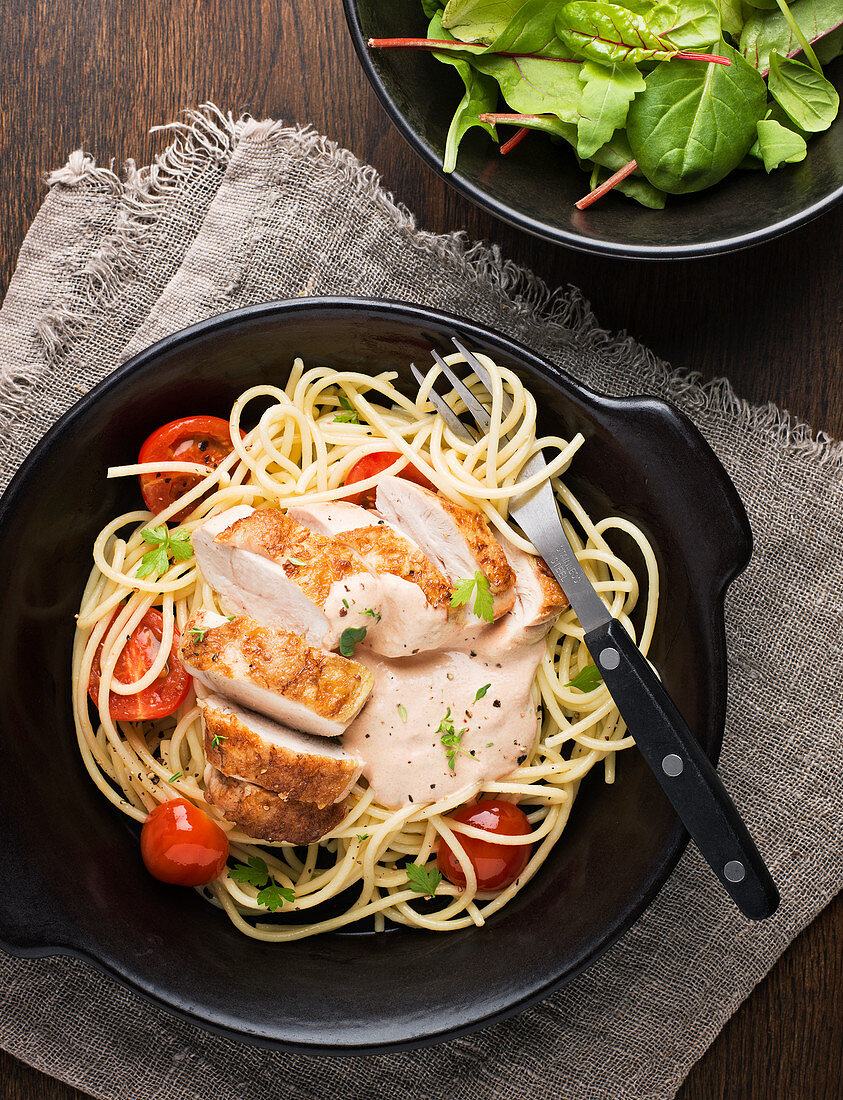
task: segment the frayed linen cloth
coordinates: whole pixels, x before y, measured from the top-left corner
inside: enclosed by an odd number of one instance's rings
[[[235,119],[208,105],[173,127],[172,143],[153,165],[139,170],[130,162],[121,178],[78,150],[59,171],[25,241],[0,317],[0,433],[4,447],[0,488],[55,418],[124,359],[174,330],[230,309],[274,299],[316,295],[384,296],[448,310],[503,330],[596,388],[616,395],[647,392],[673,401],[691,417],[718,453],[747,505],[756,540],[754,560],[730,590],[727,606],[730,700],[720,771],[758,842],[783,896],[777,915],[758,925],[745,920],[714,881],[692,843],[662,892],[634,927],[590,969],[547,1000],[495,1026],[429,1049],[364,1058],[319,1059],[258,1049],[214,1036],[169,1015],[83,963],[62,957],[27,961],[0,955],[0,1045],[37,1068],[106,1100],[368,1100],[418,1100],[448,1095],[454,1100],[663,1100],[674,1096],[689,1069],[788,945],[840,889],[843,876],[841,750],[843,710],[843,448],[772,407],[753,407],[738,398],[725,380],[709,383],[671,369],[631,339],[602,331],[578,290],[552,290],[487,246],[424,232],[380,185],[376,172],[318,133],[278,122]]]

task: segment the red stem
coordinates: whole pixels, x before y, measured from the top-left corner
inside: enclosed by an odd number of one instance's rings
[[[590,206],[636,170],[638,166],[637,161],[633,159],[603,183],[587,195],[574,204],[579,210],[583,210]]]
[[[680,51],[673,55],[673,59],[681,59],[720,64],[728,66],[731,65],[730,59],[716,55],[711,55],[684,51]]]
[[[500,151],[501,155],[506,155],[526,137],[529,132],[529,128],[525,127],[521,127],[511,138],[500,147]]]

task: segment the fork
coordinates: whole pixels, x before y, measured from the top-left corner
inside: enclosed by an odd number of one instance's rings
[[[719,776],[656,674],[621,623],[612,616],[584,572],[562,526],[558,504],[549,479],[545,478],[536,488],[511,497],[509,511],[556,577],[583,627],[585,643],[636,745],[710,867],[744,915],[756,921],[770,916],[778,906],[780,897],[767,867]],[[489,431],[489,411],[435,349],[431,356],[471,415],[480,433]],[[447,425],[460,438],[473,442],[479,437],[469,429],[433,387],[427,396]],[[491,396],[491,377],[481,361],[455,337],[453,345]],[[541,451],[536,453],[522,466],[521,477],[529,477],[547,468]],[[505,418],[512,409],[512,400],[504,390],[502,409]],[[411,363],[412,374],[420,386],[425,380],[421,372]]]

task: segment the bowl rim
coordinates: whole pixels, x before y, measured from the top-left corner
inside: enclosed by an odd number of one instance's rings
[[[786,234],[813,220],[843,201],[843,183],[801,211],[757,230],[714,241],[656,246],[624,243],[583,236],[568,229],[553,226],[524,214],[491,196],[456,169],[451,173],[445,173],[442,169],[440,156],[409,123],[390,94],[376,67],[360,22],[358,0],[342,0],[347,23],[356,53],[366,75],[382,106],[404,139],[437,175],[478,206],[515,228],[552,243],[566,246],[581,252],[622,259],[661,261],[704,258],[742,250]]]
[[[485,1014],[469,1016],[460,1026],[438,1024],[419,1035],[381,1043],[368,1041],[339,1045],[299,1041],[232,1025],[232,1020],[202,1015],[194,1005],[170,1000],[167,989],[145,984],[121,970],[116,961],[97,953],[95,944],[74,942],[72,935],[57,934],[55,925],[50,931],[31,929],[19,940],[0,933],[0,949],[18,958],[41,958],[59,955],[87,962],[166,1011],[213,1033],[258,1046],[312,1055],[348,1056],[398,1052],[446,1041],[500,1021],[540,1001],[585,971],[635,924],[665,884],[684,852],[690,837],[677,820],[672,836],[634,902],[609,922],[603,937],[572,966],[561,973],[552,973],[544,981]],[[125,378],[152,365],[163,350],[169,352],[209,332],[224,333],[229,326],[296,312],[334,310],[340,313],[369,311],[421,324],[433,321],[471,340],[472,335],[498,345],[527,370],[557,386],[568,386],[596,405],[655,405],[687,435],[705,441],[691,420],[667,401],[643,395],[617,398],[592,389],[565,370],[504,333],[456,314],[396,300],[342,296],[273,300],[212,316],[163,337],[125,362],[75,402],[46,432],[19,467],[0,499],[0,538],[21,492],[25,490],[30,473],[43,463],[79,419],[104,395],[120,387]],[[747,515],[736,489],[721,466],[723,482],[744,538],[736,545],[734,559],[729,569],[717,574],[718,587],[712,590],[712,637],[725,655],[724,600],[730,584],[746,566],[752,549],[752,536]],[[715,766],[720,755],[725,729],[728,677],[724,664],[723,680],[710,755]]]

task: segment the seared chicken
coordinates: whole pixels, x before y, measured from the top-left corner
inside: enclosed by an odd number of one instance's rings
[[[487,578],[494,601],[494,617],[498,618],[512,608],[515,599],[514,576],[503,550],[480,513],[460,506],[405,479],[389,476],[382,479],[378,486],[376,500],[378,512],[394,527],[422,548],[427,557],[444,572],[452,584],[461,579],[472,578],[477,570]]]
[[[213,695],[199,700],[203,718],[206,760],[225,775],[252,782],[287,799],[313,803],[321,809],[345,798],[362,772],[363,761],[344,751],[337,742],[293,731],[262,716],[244,709],[218,696]]]
[[[314,804],[281,797],[254,784],[226,776],[209,764],[204,775],[206,801],[218,808],[226,819],[235,823],[248,835],[256,839],[276,842],[285,841],[298,845],[315,843],[338,825],[346,814],[347,807],[341,802],[321,809]]]
[[[213,518],[193,532],[192,542],[200,571],[208,584],[222,596],[225,608],[245,614],[269,625],[292,630],[301,635],[312,645],[335,649],[345,627],[367,625],[361,609],[373,607],[379,581],[351,550],[312,531],[276,509],[258,511],[240,506]],[[361,614],[348,609],[360,606]]]
[[[385,526],[385,521],[375,513],[360,506],[344,501],[305,503],[289,507],[287,514],[307,528],[326,537],[333,537],[345,532],[368,526]]]
[[[373,678],[369,670],[355,661],[308,645],[299,635],[284,630],[265,627],[243,615],[232,620],[204,610],[193,615],[182,634],[179,655],[187,670],[206,686],[246,708],[262,713],[291,728],[324,736],[338,736],[358,713],[372,690]]]
[[[529,554],[506,542],[506,555],[515,573],[516,601],[511,613],[513,633],[522,632],[525,641],[534,641],[542,637],[562,611],[570,605],[568,600],[543,558]]]

